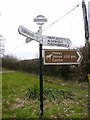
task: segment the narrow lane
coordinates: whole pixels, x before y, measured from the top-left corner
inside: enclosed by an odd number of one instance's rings
[[[0,71],[0,74],[5,73],[12,73],[16,71]]]

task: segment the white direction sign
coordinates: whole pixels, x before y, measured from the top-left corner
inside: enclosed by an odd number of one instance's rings
[[[26,43],[28,43],[32,41],[33,39],[27,37],[26,39]]]
[[[18,30],[20,34],[26,37],[36,40],[38,40],[38,38],[37,34],[36,34],[33,32],[22,26],[19,26]]]
[[[42,36],[43,38],[43,45],[46,46],[54,46],[61,47],[65,47],[69,48],[71,45],[71,41],[67,38],[58,37],[52,36],[48,36],[44,35]]]

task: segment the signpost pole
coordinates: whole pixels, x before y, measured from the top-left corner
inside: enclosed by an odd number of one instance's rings
[[[46,21],[47,23],[47,20],[44,16],[40,15],[39,15],[35,18],[34,19],[34,23],[35,21],[38,26],[39,24],[39,29],[38,33],[39,31],[38,35],[39,47],[39,54],[40,68],[40,114],[42,118],[43,115],[43,63],[42,50],[42,43],[43,45],[42,36],[42,26]]]
[[[40,51],[39,55],[40,67],[40,113],[42,117],[43,115],[43,64],[42,51],[42,26],[39,26],[39,37],[41,38],[39,38],[41,42],[40,41],[39,48],[39,53]]]
[[[42,44],[39,44],[40,54],[39,58],[40,60],[40,111],[41,109],[40,113],[42,117],[43,115],[43,64],[42,51]]]
[[[39,31],[36,33],[33,32],[22,26],[19,26],[18,30],[20,34],[25,36],[26,38],[27,36],[26,43],[27,43],[31,41],[32,40],[37,40],[35,41],[39,42],[39,54],[40,68],[40,114],[42,118],[43,114],[43,64],[42,49],[42,43],[43,45],[42,36],[42,24],[43,26],[45,22],[46,24],[47,20],[43,15],[39,15],[35,18],[34,19],[34,23],[35,21],[38,26],[39,24]]]

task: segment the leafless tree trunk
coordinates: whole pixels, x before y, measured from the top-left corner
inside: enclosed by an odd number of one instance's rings
[[[1,58],[4,54],[5,50],[5,45],[4,47],[5,41],[5,40],[3,36],[1,34],[0,37],[0,56]]]

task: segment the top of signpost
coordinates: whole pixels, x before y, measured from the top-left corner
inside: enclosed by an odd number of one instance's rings
[[[47,22],[47,18],[46,18],[42,15],[38,15],[38,17],[37,15],[35,19],[34,17],[34,22],[36,22],[36,24],[41,25],[41,26],[45,23]]]

